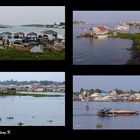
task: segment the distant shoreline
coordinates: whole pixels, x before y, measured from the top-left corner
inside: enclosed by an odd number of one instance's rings
[[[88,102],[86,103],[91,102],[89,103],[94,102],[92,103],[99,102],[140,102],[140,101],[83,101],[77,100],[73,100],[73,102]]]
[[[39,97],[63,97],[66,95],[51,94],[53,95],[43,94],[36,94],[22,93],[0,93],[0,97],[3,96],[26,96]]]

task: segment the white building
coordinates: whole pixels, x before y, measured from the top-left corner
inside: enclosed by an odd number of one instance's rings
[[[105,26],[95,26],[97,27],[93,27],[91,31],[93,34],[94,35],[99,39],[106,39],[107,38],[109,33],[110,33],[110,30]]]
[[[121,24],[117,26],[116,29],[116,30],[121,32],[125,32],[129,30],[129,25],[128,25],[125,23],[119,23]]]
[[[117,92],[114,90],[110,92],[111,97],[113,95],[117,95]]]

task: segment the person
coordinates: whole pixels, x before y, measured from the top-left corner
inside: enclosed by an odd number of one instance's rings
[[[5,40],[6,39],[3,39],[2,44],[4,47]]]
[[[8,47],[10,42],[8,39],[7,42]]]

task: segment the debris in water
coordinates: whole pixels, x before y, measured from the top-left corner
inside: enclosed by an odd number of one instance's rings
[[[7,119],[14,119],[14,117],[7,117]]]
[[[102,126],[102,124],[101,123],[97,123],[96,126],[96,128],[101,128]]]
[[[17,126],[23,126],[25,124],[21,122],[19,122],[18,121]]]
[[[46,120],[51,123],[54,121],[50,120]]]

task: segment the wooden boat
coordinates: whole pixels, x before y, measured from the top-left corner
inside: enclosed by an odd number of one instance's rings
[[[123,116],[128,115],[139,115],[139,112],[134,110],[115,110],[107,109],[103,108],[105,109],[100,109],[97,111],[97,115],[100,116],[114,116],[125,115]]]

